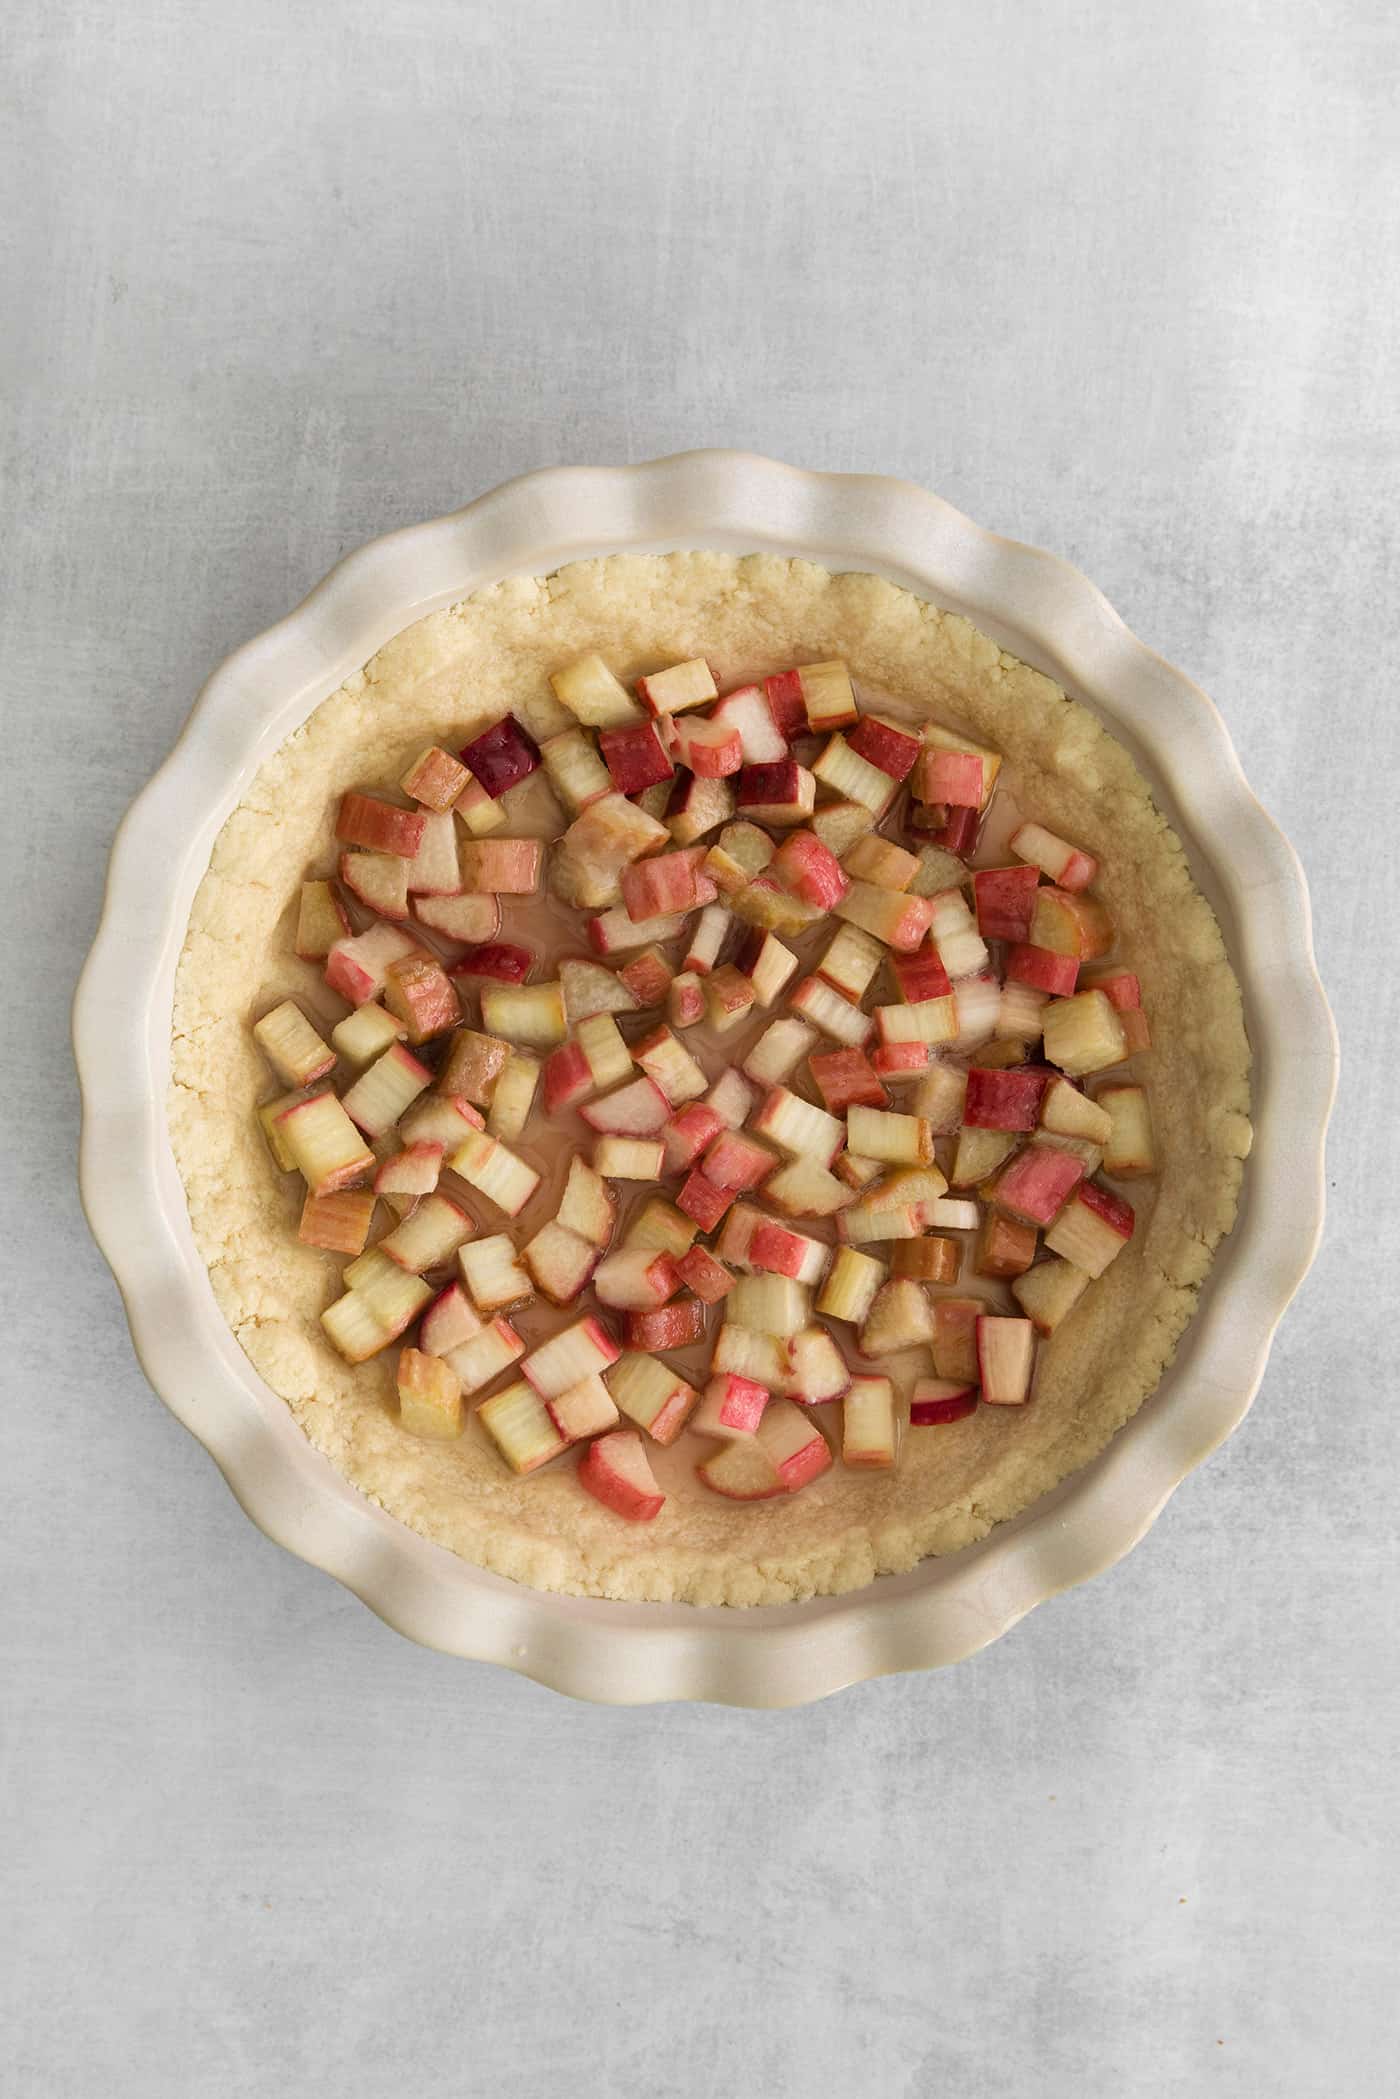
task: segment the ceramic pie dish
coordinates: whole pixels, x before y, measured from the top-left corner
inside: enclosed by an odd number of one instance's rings
[[[270,1534],[339,1576],[401,1630],[455,1652],[507,1662],[570,1692],[623,1701],[685,1695],[790,1704],[886,1669],[943,1663],[986,1642],[1042,1597],[1108,1564],[1140,1536],[1173,1484],[1238,1422],[1257,1385],[1272,1328],[1309,1261],[1321,1218],[1321,1146],[1335,1063],[1330,1022],[1309,958],[1306,894],[1289,850],[1245,789],[1219,720],[1196,690],[1131,639],[1087,582],[1048,557],[992,539],[931,498],[901,484],[808,475],[739,455],[703,454],[620,472],[565,471],[529,477],[440,522],[402,533],[354,555],[285,623],[237,654],[210,683],[175,754],[132,811],[114,853],[107,912],[80,992],[76,1031],[86,1110],[83,1173],[88,1212],[126,1296],[137,1346],[153,1383],[214,1453],[246,1508]],[[742,1612],[564,1596],[517,1586],[443,1550],[359,1496],[308,1442],[228,1332],[194,1243],[164,1115],[175,963],[215,835],[264,760],[394,633],[504,576],[541,575],[584,556],[677,549],[787,556],[880,576],[966,618],[1089,706],[1137,760],[1219,919],[1244,996],[1253,1052],[1256,1143],[1239,1224],[1224,1246],[1173,1364],[1150,1400],[1095,1460],[973,1545],[846,1594]]]

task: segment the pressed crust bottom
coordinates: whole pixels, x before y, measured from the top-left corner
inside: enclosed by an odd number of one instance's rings
[[[1093,1458],[1154,1389],[1187,1321],[1216,1245],[1233,1223],[1249,1136],[1248,1048],[1239,992],[1216,921],[1127,751],[1058,688],[961,619],[879,579],[764,556],[614,556],[571,565],[548,577],[510,579],[405,630],[320,707],[266,764],[221,833],[194,903],[176,984],[169,1124],[194,1231],[221,1309],[250,1360],[336,1469],[399,1520],[478,1565],[537,1587],[609,1598],[749,1606],[846,1591],[973,1542]],[[723,690],[791,662],[841,656],[891,716],[952,720],[1008,753],[1024,810],[1100,856],[1098,889],[1119,928],[1118,950],[1140,974],[1155,1048],[1142,1062],[1160,1149],[1160,1178],[1133,1186],[1139,1226],[1130,1246],[1041,1352],[1034,1401],[1023,1409],[982,1408],[954,1428],[909,1433],[896,1474],[876,1480],[835,1467],[793,1501],[737,1506],[702,1491],[671,1496],[653,1524],[629,1526],[580,1493],[568,1462],[522,1481],[509,1475],[479,1429],[439,1446],[403,1434],[393,1406],[393,1351],[352,1370],[325,1343],[318,1315],[338,1292],[338,1262],[295,1241],[298,1197],[272,1169],[251,1108],[271,1090],[248,1024],[267,995],[321,996],[320,970],[291,956],[289,930],[298,883],[334,864],[333,813],[342,790],[390,781],[425,742],[453,742],[509,710],[539,737],[569,725],[547,686],[547,671],[594,649],[624,678],[700,654],[710,659]]]

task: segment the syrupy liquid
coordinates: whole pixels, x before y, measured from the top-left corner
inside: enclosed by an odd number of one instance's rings
[[[474,1218],[480,1236],[506,1231],[519,1248],[557,1213],[572,1156],[590,1157],[597,1136],[573,1109],[547,1118],[538,1094],[525,1131],[510,1147],[540,1175],[540,1184],[518,1217],[506,1219],[488,1200],[447,1172],[440,1186]],[[588,914],[559,903],[550,891],[546,880],[534,897],[502,897],[499,939],[528,947],[536,957],[529,982],[551,981],[566,956],[599,960],[588,943]],[[720,1036],[705,1021],[677,1034],[712,1082],[744,1059],[768,1026],[787,1011],[787,993],[816,968],[840,922],[829,916],[798,936],[780,935],[800,965],[771,1009],[754,1008],[743,1024]],[[542,769],[509,793],[508,823],[493,835],[559,839],[569,822]],[[1013,767],[1004,762],[969,865],[994,866],[1010,862],[1009,839],[1022,820]],[[539,1296],[507,1317],[529,1349],[590,1313],[620,1333],[623,1317],[599,1305],[590,1288],[574,1304],[560,1309]],[[931,1368],[926,1346],[872,1362],[858,1354],[855,1328],[839,1320],[821,1320],[852,1368],[891,1376],[902,1391]],[[695,1478],[695,1463],[714,1446],[687,1430],[668,1450],[647,1445],[659,1481],[666,1493],[711,1498]],[[1005,1284],[970,1273],[973,1233],[949,1233],[963,1249],[962,1273],[951,1285],[927,1286],[935,1296],[976,1296],[1000,1311],[1017,1311]],[[662,1184],[611,1183],[619,1203],[614,1246],[621,1244],[638,1213],[657,1196],[674,1202],[682,1177],[670,1177]],[[690,1348],[668,1352],[664,1360],[693,1385],[705,1385],[724,1302],[707,1309],[705,1338]],[[344,1017],[345,1007],[317,975],[293,993],[326,1031]],[[914,724],[924,711],[867,686],[858,689],[863,710]],[[918,837],[906,829],[907,790],[900,790],[878,831],[917,850]],[[625,1040],[634,1041],[666,1022],[664,1007],[616,1017]],[[469,979],[456,978],[465,1024],[481,1028],[479,988]],[[837,1243],[834,1219],[797,1217],[792,1228],[827,1243]],[[840,1455],[840,1403],[812,1409]],[[785,1082],[792,1091],[821,1105],[803,1060]],[[918,1075],[890,1084],[891,1107],[907,1107],[917,1087]],[[450,961],[461,949],[416,925],[415,935]],[[826,739],[817,736],[794,744],[794,756],[809,765]],[[287,983],[269,979],[259,1010],[288,995]],[[947,1173],[956,1139],[938,1139],[937,1162]],[[446,1046],[440,1041],[416,1052],[425,1062],[436,1065]],[[680,970],[684,938],[664,949],[674,969]],[[882,1243],[862,1249],[888,1263],[893,1246]],[[382,1237],[394,1220],[380,1210],[372,1238]],[[890,996],[877,976],[866,1006]],[[427,1276],[435,1284],[453,1280],[455,1267]],[[290,950],[295,900],[283,920]],[[357,928],[373,916],[350,902]],[[940,708],[937,718],[956,733],[960,724]],[[497,1389],[519,1374],[514,1367],[487,1389]],[[639,949],[606,960],[620,967]],[[364,782],[368,790],[386,793],[383,783]],[[313,867],[307,878],[332,871]],[[813,1048],[835,1046],[822,1037]],[[719,827],[701,842],[713,844]]]

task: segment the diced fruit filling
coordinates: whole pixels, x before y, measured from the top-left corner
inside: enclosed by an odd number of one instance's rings
[[[697,657],[625,682],[594,654],[552,673],[553,696],[574,723],[539,742],[515,715],[481,723],[462,745],[405,751],[397,780],[344,793],[334,811],[334,861],[301,884],[291,945],[303,978],[251,1026],[277,1093],[257,1110],[275,1166],[305,1183],[288,1228],[314,1256],[343,1262],[342,1292],[321,1316],[327,1339],[352,1364],[401,1343],[395,1374],[399,1426],[420,1439],[479,1433],[522,1476],[582,1445],[575,1478],[609,1519],[665,1523],[675,1470],[657,1484],[651,1451],[706,1438],[687,1474],[731,1501],[769,1500],[807,1488],[836,1462],[857,1472],[897,1468],[906,1430],[953,1426],[983,1405],[1016,1409],[1033,1397],[1037,1354],[1135,1234],[1135,1208],[1112,1184],[1156,1175],[1161,1147],[1139,1060],[1151,1043],[1137,971],[1119,959],[1094,856],[1034,821],[990,815],[1003,760],[952,729],[869,713],[843,662],[804,663],[720,694],[719,665]]]

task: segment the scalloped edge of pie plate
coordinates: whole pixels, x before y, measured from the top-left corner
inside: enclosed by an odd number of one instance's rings
[[[1055,555],[991,534],[924,489],[891,478],[808,472],[750,454],[710,449],[628,467],[546,469],[506,483],[451,515],[379,538],[343,559],[293,613],[231,655],[206,683],[170,756],[129,810],[114,841],[102,920],[76,992],[74,1038],[83,1108],[80,1177],[86,1216],[121,1290],[138,1359],[157,1394],[214,1457],[243,1509],[269,1537],[343,1583],[400,1633],[446,1653],[503,1664],[569,1695],[618,1704],[688,1699],[761,1707],[798,1705],[883,1673],[943,1666],[985,1647],[1040,1602],[1112,1566],[1143,1536],[1173,1489],[1240,1423],[1258,1388],[1276,1325],[1311,1263],[1322,1229],[1324,1141],[1337,1072],[1336,1030],[1314,965],[1307,886],[1293,850],[1249,789],[1221,717],[1196,685],[1136,639],[1089,580]],[[1095,1460],[973,1546],[841,1596],[746,1610],[585,1600],[513,1584],[428,1542],[356,1491],[304,1437],[284,1403],[257,1375],[222,1319],[191,1231],[165,1122],[174,975],[189,912],[219,829],[259,767],[316,706],[404,626],[509,574],[540,574],[593,554],[694,549],[776,553],[879,574],[973,621],[1091,707],[1134,752],[1220,919],[1243,990],[1252,1045],[1255,1137],[1238,1223],[1218,1252],[1195,1314],[1158,1389]]]

